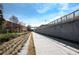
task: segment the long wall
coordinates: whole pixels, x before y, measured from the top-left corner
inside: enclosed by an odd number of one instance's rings
[[[43,26],[40,27],[36,29],[36,32],[41,33],[47,35],[58,37],[59,37],[70,40],[74,41],[79,42],[79,19],[77,19],[74,21],[68,22],[60,24],[55,25]]]

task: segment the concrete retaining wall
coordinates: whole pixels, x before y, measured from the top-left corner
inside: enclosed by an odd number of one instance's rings
[[[36,28],[36,32],[48,35],[53,36],[61,37],[62,38],[74,41],[79,42],[79,19],[78,19],[74,21],[73,21],[60,24],[56,25],[51,25],[47,27],[48,26],[44,27],[44,26],[37,29]]]

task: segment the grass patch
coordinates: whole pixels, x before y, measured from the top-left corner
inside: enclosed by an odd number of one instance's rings
[[[0,43],[5,42],[13,38],[15,38],[20,35],[16,33],[7,33],[5,34],[0,34]]]

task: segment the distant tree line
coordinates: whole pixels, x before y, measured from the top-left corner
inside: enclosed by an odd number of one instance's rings
[[[19,22],[18,18],[15,16],[11,16],[9,21],[4,20],[4,21],[0,23],[2,24],[0,24],[2,28],[2,30],[0,27],[0,29],[2,33],[9,32],[18,32],[27,31],[27,26],[26,28],[24,24],[23,26],[23,22]],[[0,19],[0,21],[1,21],[1,20]]]

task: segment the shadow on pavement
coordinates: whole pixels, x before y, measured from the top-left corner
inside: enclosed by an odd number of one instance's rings
[[[56,40],[59,45],[61,42],[64,46],[65,47],[69,46],[78,50],[79,50],[79,43],[77,42],[75,42],[61,38],[53,36],[52,36],[41,34],[42,35],[52,39],[53,39],[55,42]],[[40,34],[40,33],[39,32],[39,34]],[[58,43],[58,42],[59,42],[60,43]],[[79,51],[78,52],[79,54]]]

